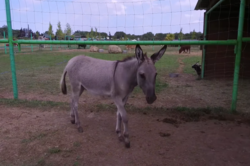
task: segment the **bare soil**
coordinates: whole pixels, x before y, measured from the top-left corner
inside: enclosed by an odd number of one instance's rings
[[[250,161],[250,143],[249,139],[250,135],[250,120],[239,116],[213,116],[208,113],[204,116],[199,114],[187,114],[179,112],[159,112],[154,110],[138,112],[129,111],[129,124],[131,144],[131,149],[126,149],[123,143],[118,141],[115,131],[115,123],[116,117],[115,108],[110,108],[109,111],[89,107],[79,106],[86,109],[79,111],[80,117],[84,131],[83,133],[78,133],[75,126],[70,123],[69,112],[65,109],[61,109],[53,108],[45,110],[41,109],[0,106],[0,116],[4,117],[0,122],[0,165],[87,165],[91,166],[102,165],[163,165],[179,166],[181,165],[190,166],[188,165],[198,166],[202,165],[239,166],[249,165]]]

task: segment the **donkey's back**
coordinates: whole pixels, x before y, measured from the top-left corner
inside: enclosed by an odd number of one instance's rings
[[[111,95],[112,83],[113,74],[115,63],[114,61],[110,61],[97,59],[89,57],[82,55],[70,59],[65,68],[62,76],[61,83],[62,92],[65,94],[66,87],[65,78],[66,74],[68,74],[72,89],[73,91],[75,88],[76,92],[80,88],[84,89],[90,92],[91,93],[100,95],[109,96]]]

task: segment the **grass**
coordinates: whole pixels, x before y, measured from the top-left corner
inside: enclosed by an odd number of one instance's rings
[[[82,54],[81,51],[68,52],[46,51],[33,51],[35,52],[23,53],[17,53],[15,57],[16,67],[16,72],[18,87],[19,91],[24,94],[28,93],[43,92],[53,95],[57,95],[60,91],[59,86],[59,81],[63,70],[68,60],[77,55]],[[11,72],[9,55],[5,54],[0,54],[0,79],[5,81],[0,81],[0,90],[4,92],[12,92],[12,79]],[[168,73],[175,71],[178,67],[178,61],[177,63],[178,56],[174,55],[169,55],[165,54],[160,61],[156,63],[156,67],[160,76],[167,72]],[[109,60],[119,60],[131,54],[109,54],[101,53],[84,52],[85,55],[100,59]],[[168,86],[159,78],[157,81],[156,91],[161,91],[161,89]]]
[[[201,57],[197,56],[192,56],[194,57],[190,57],[183,59],[184,66],[185,65],[183,70],[185,74],[186,73],[191,74],[196,74],[195,70],[192,68],[192,64],[193,65],[198,62],[199,62],[200,65],[201,63]]]
[[[47,134],[42,133],[31,137],[27,139],[24,139],[20,142],[23,143],[29,143],[36,140],[39,140],[47,136]]]
[[[47,101],[31,100],[14,99],[8,99],[0,98],[0,104],[3,105],[15,107],[19,107],[34,108],[63,108],[68,107],[68,103],[61,102]]]
[[[48,150],[49,154],[56,154],[61,152],[61,150],[57,147],[53,147]]]

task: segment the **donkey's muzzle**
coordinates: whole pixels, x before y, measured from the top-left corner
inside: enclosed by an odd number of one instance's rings
[[[156,96],[151,96],[153,97],[146,97],[146,100],[148,104],[152,104],[157,98]]]

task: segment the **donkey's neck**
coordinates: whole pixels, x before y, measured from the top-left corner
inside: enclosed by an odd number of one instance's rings
[[[121,73],[123,78],[126,83],[130,85],[130,88],[132,88],[132,91],[134,87],[137,86],[137,71],[139,66],[138,62],[136,58],[130,58],[132,59],[127,59],[129,60],[119,62],[118,65],[119,71],[123,72]]]

